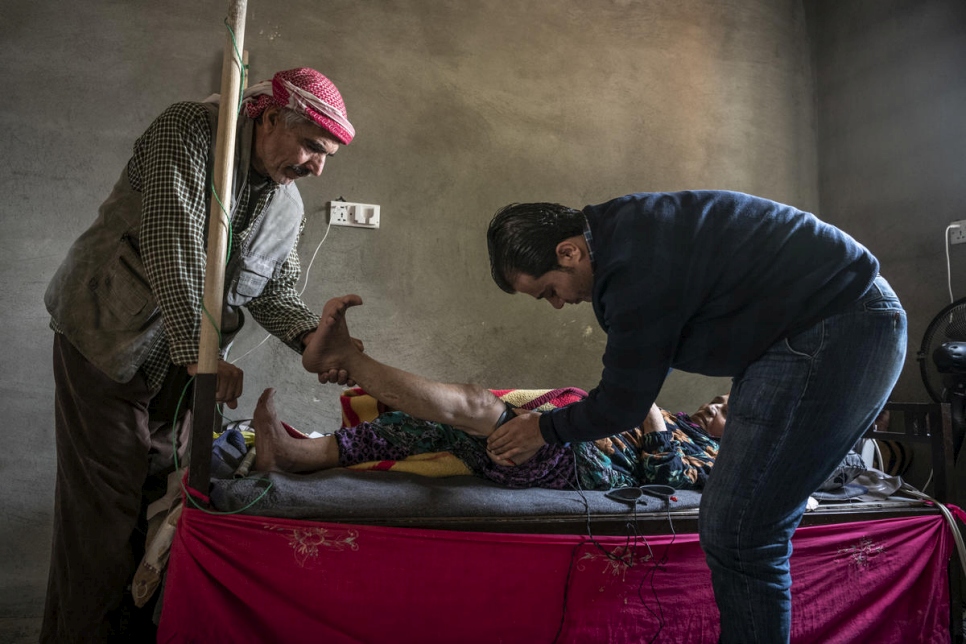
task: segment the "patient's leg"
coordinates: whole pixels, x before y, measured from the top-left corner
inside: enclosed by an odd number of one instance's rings
[[[349,295],[326,302],[317,331],[311,336],[303,354],[303,365],[307,370],[316,373],[332,370],[346,370],[351,378],[370,394],[385,404],[419,419],[447,424],[473,435],[488,436],[505,410],[505,404],[483,387],[471,384],[445,384],[394,368],[379,362],[359,350],[351,340],[345,317],[348,308],[362,304],[362,299],[355,295]]]
[[[254,412],[252,424],[255,432],[255,470],[261,471],[308,472],[326,469],[338,466],[339,454],[338,444],[334,436],[328,436],[312,439],[301,439],[290,436],[278,419],[274,403],[274,389],[269,388],[265,390],[259,399]]]

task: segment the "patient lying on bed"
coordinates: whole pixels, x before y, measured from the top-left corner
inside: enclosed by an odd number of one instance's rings
[[[513,408],[485,388],[470,384],[444,384],[385,365],[359,350],[350,337],[345,317],[349,307],[363,304],[359,296],[349,295],[332,299],[325,305],[318,329],[303,353],[303,366],[313,373],[347,372],[366,392],[394,410],[379,416],[376,420],[336,431],[333,435],[308,440],[292,437],[279,420],[274,405],[274,390],[266,389],[257,403],[252,424],[255,430],[256,470],[265,471],[310,472],[375,460],[399,460],[419,453],[452,452],[477,476],[511,487],[527,487],[601,489],[658,482],[682,489],[702,487],[717,453],[717,444],[707,430],[722,427],[727,399],[717,399],[691,417],[683,413],[673,415],[654,406],[641,426],[595,442],[544,446],[517,464],[496,458],[486,450],[486,437],[515,414],[531,412]]]

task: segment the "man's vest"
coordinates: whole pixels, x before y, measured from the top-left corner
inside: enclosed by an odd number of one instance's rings
[[[107,200],[101,205],[97,220],[75,242],[47,288],[45,304],[56,326],[87,359],[114,380],[125,383],[132,378],[163,334],[161,313],[145,271],[140,252],[141,194],[132,188],[125,168]],[[226,268],[222,326],[222,347],[241,327],[244,320],[239,307],[259,296],[271,280],[276,277],[297,242],[304,209],[298,190],[290,184],[278,188],[261,213],[249,224],[251,232],[231,258]],[[247,182],[251,158],[254,122],[242,115],[237,129],[233,184],[235,195],[239,195]],[[210,185],[217,128],[217,106],[207,105],[212,136],[208,167]]]

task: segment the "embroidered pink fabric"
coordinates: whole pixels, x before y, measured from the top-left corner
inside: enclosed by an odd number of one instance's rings
[[[231,515],[217,517],[186,506],[172,549],[158,642],[462,642],[552,642],[560,628],[559,642],[643,642],[656,636],[659,642],[715,643],[720,629],[706,565],[695,534],[646,537],[629,550],[624,537],[598,537],[610,557],[581,536],[498,534],[359,526]],[[936,515],[799,528],[793,539],[793,642],[857,643],[949,642],[949,597],[946,572],[953,541],[941,516]]]

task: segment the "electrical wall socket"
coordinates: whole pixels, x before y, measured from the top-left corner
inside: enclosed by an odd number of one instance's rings
[[[966,243],[966,220],[959,220],[961,221],[952,222],[951,227],[949,230],[949,241],[950,245]]]
[[[334,225],[365,228],[379,228],[380,222],[380,205],[341,201],[330,201],[328,204],[330,225]]]

